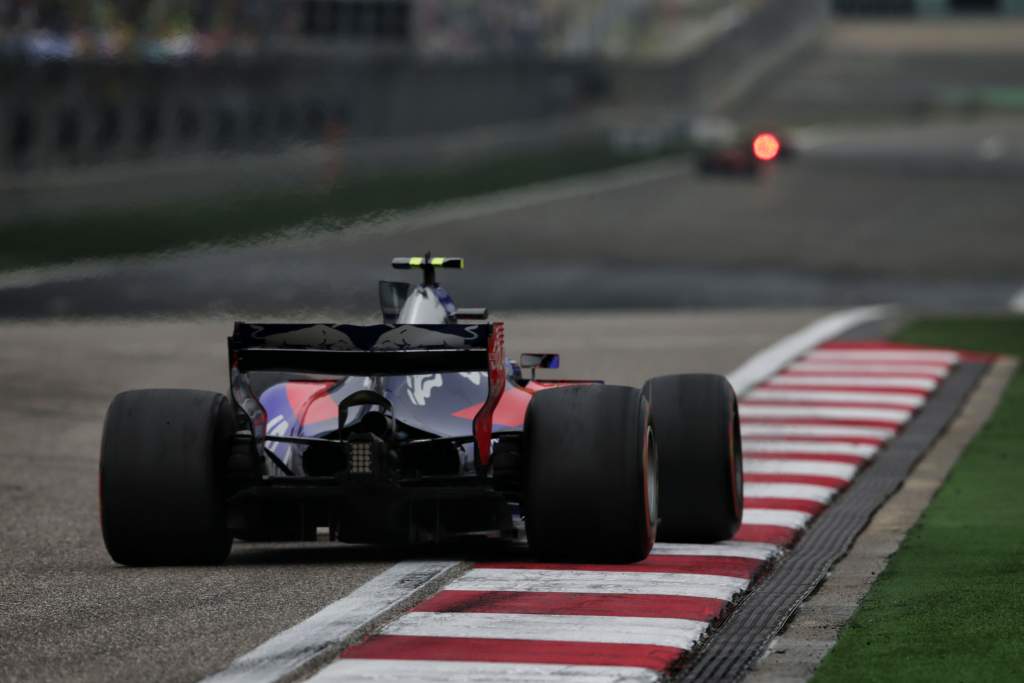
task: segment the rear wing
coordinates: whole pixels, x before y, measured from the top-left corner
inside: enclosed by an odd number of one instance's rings
[[[273,371],[375,376],[384,375],[401,375],[488,369],[488,342],[493,335],[493,325],[400,325],[386,324],[365,326],[322,324],[251,324],[238,322],[228,342],[233,364],[241,371]]]
[[[255,324],[236,322],[233,333],[228,339],[231,373],[232,396],[238,409],[249,418],[255,438],[262,444],[265,438],[266,414],[248,383],[247,372],[270,371],[368,376],[425,374],[441,372],[488,371],[488,395],[474,419],[474,439],[480,465],[486,466],[489,461],[493,412],[505,388],[504,336],[502,323],[463,325],[395,325],[389,324],[365,326],[334,324]]]

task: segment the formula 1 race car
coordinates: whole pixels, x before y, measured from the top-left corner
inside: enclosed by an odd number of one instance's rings
[[[731,538],[742,517],[742,453],[735,395],[726,378],[708,373],[654,377],[640,389],[586,380],[536,380],[536,369],[558,367],[557,354],[523,354],[518,363],[504,359],[504,324],[488,321],[486,309],[460,309],[436,279],[437,269],[462,268],[462,259],[427,257],[394,259],[395,269],[423,269],[423,283],[380,282],[382,325],[236,323],[228,342],[230,393],[161,389],[127,391],[114,397],[104,424],[100,466],[100,507],[104,542],[113,560],[126,565],[201,564],[224,562],[235,538],[251,541],[306,541],[323,536],[349,543],[429,543],[464,534],[517,537],[524,527],[531,552],[542,559],[584,562],[630,562],[644,559],[655,541],[709,542]]]
[[[722,119],[709,118],[697,121],[690,130],[691,140],[696,152],[697,167],[702,173],[747,176],[753,176],[771,164],[792,159],[796,153],[796,149],[790,138],[777,131],[762,130],[754,131],[741,129],[733,122]]]

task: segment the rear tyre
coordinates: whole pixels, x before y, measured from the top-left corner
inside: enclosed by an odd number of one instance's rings
[[[229,453],[234,422],[231,408],[225,395],[205,391],[157,389],[124,392],[115,397],[108,410],[104,426],[100,464],[100,500],[102,532],[106,548],[114,561],[127,565],[221,564],[230,552],[232,537],[227,528],[225,506],[225,463]]]
[[[644,560],[653,545],[657,521],[658,461],[646,402],[636,388],[598,385],[582,385],[544,390],[534,396],[527,411],[524,430],[527,465],[525,494],[527,535],[532,553],[545,560],[624,563]]]
[[[651,405],[652,420],[659,457],[660,477],[658,539],[667,542],[714,542],[732,538],[742,521],[743,495],[742,449],[736,397],[727,379],[719,375],[705,374],[684,374],[653,378],[644,385],[643,392]]]

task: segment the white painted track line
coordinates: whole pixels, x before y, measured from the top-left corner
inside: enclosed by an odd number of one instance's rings
[[[205,679],[207,683],[245,682],[256,683],[277,681],[317,659],[324,652],[359,633],[390,610],[401,604],[427,585],[456,571],[461,563],[449,561],[406,561],[395,565],[348,595],[331,604],[304,621],[278,635],[234,661],[224,670]]]
[[[742,395],[776,373],[814,347],[837,336],[858,325],[884,318],[892,310],[885,306],[869,306],[850,309],[831,314],[782,339],[754,356],[728,375],[729,380],[738,395]]]
[[[778,459],[744,459],[744,473],[771,474],[785,474],[832,477],[849,481],[855,476],[858,466],[849,464],[824,461],[792,460]]]
[[[639,617],[485,613],[409,612],[382,630],[383,635],[490,638],[553,641],[634,644],[653,645],[689,649],[708,626],[707,622],[684,619]]]
[[[651,555],[673,555],[727,557],[740,557],[753,559],[766,560],[776,556],[781,550],[779,546],[763,543],[739,541],[725,541],[714,544],[690,544],[657,542],[651,551]]]
[[[703,597],[727,600],[737,592],[745,588],[748,582],[744,579],[710,575],[679,573],[566,570],[500,569],[479,568],[471,570],[447,586],[447,590],[537,592],[562,592],[635,595],[640,594]]]
[[[560,683],[653,683],[659,679],[658,672],[638,667],[545,664],[503,663],[457,661],[366,659],[341,659],[331,664],[309,680],[316,683],[381,683],[388,680],[397,683],[547,683],[554,681]]]
[[[744,494],[746,498],[756,498],[805,500],[823,503],[827,503],[837,494],[837,489],[831,487],[811,484],[779,483],[767,483],[751,482],[744,484]]]
[[[878,447],[870,444],[850,443],[835,441],[795,441],[773,440],[758,440],[752,439],[743,441],[742,446],[744,454],[798,453],[810,454],[848,455],[867,459],[872,457],[877,451]]]
[[[788,437],[809,437],[842,439],[843,438],[853,438],[874,439],[880,442],[886,441],[895,435],[895,429],[882,427],[865,427],[853,425],[829,424],[814,425],[810,424],[758,423],[741,420],[741,430],[745,450],[748,437],[774,437],[782,439]]]

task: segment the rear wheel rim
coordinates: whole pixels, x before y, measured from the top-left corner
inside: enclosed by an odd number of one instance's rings
[[[648,426],[646,433],[645,451],[646,475],[645,479],[648,525],[656,524],[658,517],[658,464],[657,449],[652,427]]]
[[[737,410],[734,405],[731,411],[729,429],[729,457],[730,479],[732,484],[733,510],[735,517],[738,521],[742,517],[743,477],[742,469],[736,455],[739,438],[739,434]]]

